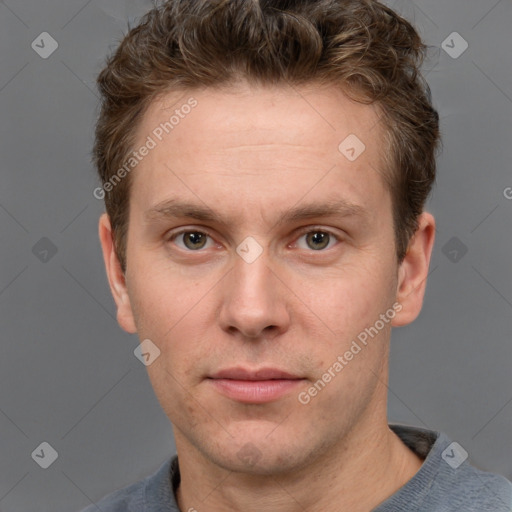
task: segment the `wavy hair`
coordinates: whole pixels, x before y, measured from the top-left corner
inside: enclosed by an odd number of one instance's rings
[[[392,10],[375,0],[167,0],[156,5],[125,36],[100,73],[97,82],[101,97],[101,110],[96,127],[93,159],[102,183],[108,182],[133,150],[134,134],[149,104],[158,96],[167,92],[205,87],[228,87],[241,79],[263,85],[323,83],[337,85],[354,100],[367,104],[376,103],[381,109],[387,146],[384,151],[385,169],[384,176],[392,198],[397,262],[403,261],[411,237],[418,227],[417,221],[435,180],[436,150],[439,143],[439,117],[431,102],[430,90],[420,71],[427,48],[411,24]],[[129,175],[103,198],[112,225],[114,245],[122,270],[126,271],[126,243],[131,179]]]

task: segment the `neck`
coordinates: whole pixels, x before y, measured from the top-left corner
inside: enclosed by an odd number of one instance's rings
[[[374,419],[368,428],[359,424],[336,446],[306,466],[292,473],[275,475],[258,475],[228,471],[214,464],[200,455],[179,433],[175,433],[180,465],[181,483],[176,495],[180,510],[219,512],[229,510],[252,512],[296,512],[306,510],[311,512],[336,511],[366,512],[373,509],[393,494],[415,475],[423,461],[401,442],[384,420],[377,426]]]

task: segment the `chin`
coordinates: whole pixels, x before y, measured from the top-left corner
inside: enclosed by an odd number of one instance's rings
[[[229,446],[217,445],[215,452],[210,452],[206,455],[213,463],[226,470],[241,473],[256,475],[276,475],[289,473],[305,468],[314,457],[315,450],[311,447],[300,446],[296,443],[290,444],[286,443],[284,439],[275,439],[274,442],[269,442],[268,431],[265,436],[256,438],[245,435],[243,441],[232,441]]]

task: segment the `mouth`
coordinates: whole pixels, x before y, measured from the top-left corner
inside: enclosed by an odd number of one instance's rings
[[[222,370],[208,377],[208,381],[213,385],[216,391],[233,400],[241,403],[260,404],[275,401],[293,391],[299,384],[305,380],[304,378],[279,369],[271,368],[263,368],[256,370],[249,370],[244,368],[236,367]]]

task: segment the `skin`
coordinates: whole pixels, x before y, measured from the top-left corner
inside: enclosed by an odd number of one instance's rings
[[[181,509],[213,512],[229,510],[288,512],[311,511],[369,511],[398,490],[418,471],[422,462],[388,427],[386,413],[390,328],[412,323],[421,310],[435,230],[434,216],[424,211],[404,261],[398,266],[393,230],[391,198],[383,179],[383,133],[377,107],[353,102],[335,87],[255,87],[242,82],[225,90],[198,90],[164,95],[150,106],[137,129],[138,145],[192,95],[199,103],[139,164],[132,175],[127,252],[127,268],[124,276],[112,244],[111,227],[106,213],[100,218],[99,231],[108,279],[117,307],[118,322],[124,330],[152,340],[162,353],[147,369],[157,397],[173,425],[182,480],[176,496]],[[270,403],[244,404],[222,395],[207,377],[219,370],[237,366],[278,368],[303,378],[292,392]],[[372,325],[397,301],[402,309],[306,406],[298,401],[298,392],[309,389],[349,347],[357,335]],[[321,205],[330,198],[346,200],[363,208],[365,215],[324,216],[277,224],[283,213],[293,207],[313,203]],[[225,223],[187,218],[146,219],[145,212],[168,198],[178,198],[211,208]],[[352,163],[337,148],[349,134],[355,134],[367,147]],[[248,235],[254,238],[264,251],[249,265],[235,250]],[[182,235],[171,239],[179,227],[208,234],[205,246]],[[333,233],[322,245],[313,234],[327,230]],[[249,446],[254,457],[238,457]]]

